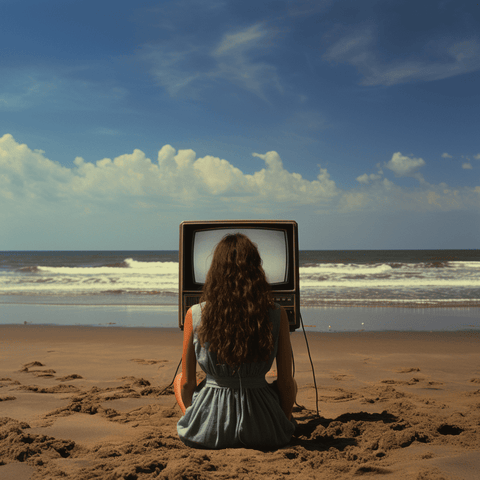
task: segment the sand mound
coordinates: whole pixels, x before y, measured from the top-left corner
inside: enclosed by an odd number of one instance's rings
[[[48,417],[85,414],[99,416],[109,421],[132,425],[141,432],[123,441],[105,442],[88,447],[69,439],[28,433],[29,425],[10,418],[0,419],[0,456],[4,463],[24,462],[36,468],[35,479],[69,478],[74,480],[105,479],[195,478],[276,478],[348,478],[355,476],[392,475],[398,470],[397,460],[412,447],[416,453],[422,445],[424,449],[423,460],[434,460],[438,456],[431,450],[443,446],[478,450],[480,446],[480,413],[477,407],[470,414],[450,413],[441,414],[437,407],[424,412],[418,407],[422,399],[410,394],[408,400],[391,386],[377,385],[351,396],[340,390],[328,401],[339,402],[352,401],[361,397],[376,395],[375,402],[383,402],[385,407],[380,413],[357,411],[342,414],[334,418],[318,417],[313,411],[297,408],[295,414],[299,426],[289,447],[274,452],[240,449],[198,451],[185,447],[176,434],[176,423],[180,415],[172,397],[172,407],[166,407],[153,403],[122,413],[108,407],[108,402],[122,398],[139,398],[138,391],[121,384],[115,388],[94,388],[72,396],[66,406],[49,413]],[[417,470],[417,479],[441,479],[438,468]]]

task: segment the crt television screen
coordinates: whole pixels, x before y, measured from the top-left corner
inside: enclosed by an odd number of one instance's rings
[[[202,284],[205,282],[206,276],[211,264],[214,249],[220,240],[227,234],[241,233],[249,237],[252,242],[256,244],[262,259],[262,265],[266,275],[267,279],[270,284],[278,284],[288,281],[288,250],[286,232],[282,230],[268,229],[241,229],[225,228],[223,229],[204,230],[195,232],[193,242],[193,254],[194,282]]]

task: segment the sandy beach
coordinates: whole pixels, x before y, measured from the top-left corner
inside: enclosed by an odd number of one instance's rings
[[[311,368],[303,334],[297,331],[291,335],[299,393],[294,413],[298,426],[295,436],[287,447],[274,451],[238,449],[218,450],[194,450],[183,445],[176,435],[176,424],[181,414],[169,385],[180,361],[182,333],[179,329],[13,325],[2,325],[0,329],[0,476],[1,480],[68,479],[181,479],[234,478],[345,479],[360,476],[395,479],[475,479],[480,471],[480,332],[403,332],[309,333],[308,338],[316,375],[319,417],[316,412],[316,399]]]

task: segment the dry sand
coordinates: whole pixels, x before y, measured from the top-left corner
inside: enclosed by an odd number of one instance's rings
[[[181,414],[170,388],[164,390],[172,380],[181,355],[182,332],[172,329],[20,326],[0,326],[0,476],[1,480],[54,479],[148,479],[152,478],[219,479],[237,478],[348,479],[359,476],[394,479],[480,479],[480,332],[426,333],[309,333],[309,341],[316,373],[320,415],[316,415],[314,385],[304,339],[300,332],[292,334],[299,394],[294,415],[298,422],[298,429],[289,446],[274,452],[242,449],[198,450],[187,448],[177,437],[176,424]]]

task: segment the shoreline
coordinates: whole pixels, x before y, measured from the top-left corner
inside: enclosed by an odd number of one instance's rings
[[[31,328],[88,329],[92,329],[92,331],[97,331],[102,329],[111,331],[118,329],[132,331],[137,329],[141,331],[163,331],[173,335],[178,331],[183,337],[183,331],[179,327],[163,326],[125,326],[113,324],[83,324],[61,325],[50,323],[31,323],[25,322],[23,323],[6,323],[0,324],[0,334],[3,329],[14,328],[24,329]],[[464,328],[437,330],[428,329],[422,330],[417,329],[413,330],[401,329],[367,330],[363,329],[353,330],[329,330],[323,331],[313,330],[311,325],[304,325],[306,335],[326,335],[330,338],[331,336],[338,335],[345,336],[359,334],[365,335],[374,334],[405,334],[409,335],[416,334],[446,334],[467,333],[480,334],[480,326],[474,325],[467,326]],[[289,334],[299,334],[303,336],[303,331],[301,326],[297,329]],[[21,332],[25,333],[25,329]]]
[[[306,331],[311,332],[388,331],[467,331],[480,329],[480,317],[478,308],[460,307],[424,308],[382,307],[378,306],[372,307],[301,307],[300,311]],[[156,306],[134,305],[125,306],[113,305],[77,305],[25,304],[0,304],[1,325],[14,325],[89,326],[97,328],[101,326],[131,328],[178,328],[178,306]]]
[[[300,308],[388,308],[427,309],[436,308],[440,309],[447,308],[480,308],[480,299],[453,299],[433,301],[422,301],[421,303],[407,300],[387,300],[381,299],[373,301],[367,302],[363,300],[351,299],[301,303]],[[96,303],[95,299],[99,297],[105,298],[105,295],[91,296],[86,295],[78,296],[67,296],[68,300],[62,302],[61,300],[51,301],[51,297],[59,297],[55,295],[50,296],[44,295],[37,297],[34,295],[18,295],[18,296],[32,301],[2,301],[2,297],[14,297],[17,295],[7,294],[0,294],[0,305],[43,305],[60,306],[127,307],[178,308],[178,298],[175,302],[157,303],[148,303],[143,299],[149,296],[138,296],[136,302],[129,298],[128,301],[120,302],[116,298],[108,302]]]

